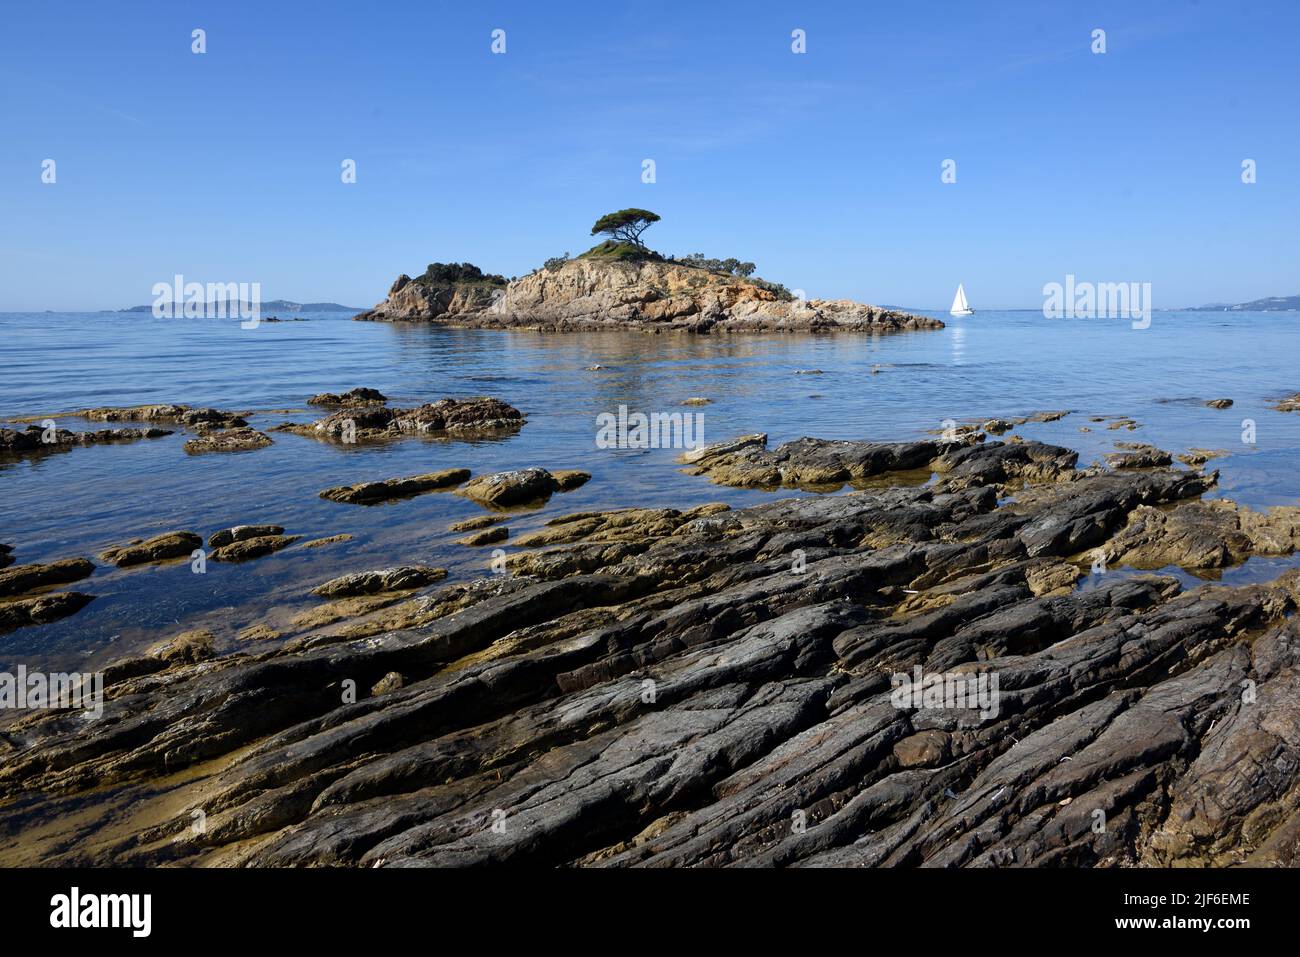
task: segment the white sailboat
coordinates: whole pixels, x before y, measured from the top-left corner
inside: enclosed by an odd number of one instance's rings
[[[963,285],[959,284],[950,312],[951,316],[968,316],[974,314],[974,310],[970,308],[964,291]]]

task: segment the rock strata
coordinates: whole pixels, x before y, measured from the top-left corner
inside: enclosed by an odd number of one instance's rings
[[[188,556],[203,543],[202,538],[194,533],[182,531],[174,531],[155,536],[147,540],[136,539],[123,545],[113,547],[100,554],[101,560],[123,567],[161,561]]]
[[[1104,457],[1108,465],[1117,469],[1128,469],[1161,467],[1170,465],[1173,460],[1171,454],[1148,444],[1119,442],[1115,444],[1124,451],[1113,453],[1108,453]]]
[[[247,427],[217,431],[213,431],[184,443],[183,450],[190,454],[200,454],[222,452],[250,451],[272,445],[272,439],[264,433]]]
[[[501,508],[543,502],[555,492],[569,491],[580,486],[590,479],[589,473],[568,470],[552,473],[545,469],[536,467],[496,473],[476,478],[466,484],[458,493],[482,505],[492,508]]]
[[[425,566],[400,566],[373,571],[349,574],[332,579],[313,589],[313,594],[329,598],[339,598],[420,588],[446,577],[447,570]]]
[[[522,427],[526,419],[519,410],[500,400],[488,397],[460,400],[447,398],[415,408],[403,409],[377,404],[346,406],[312,424],[287,423],[274,427],[273,431],[287,431],[314,438],[343,443],[378,442],[413,436],[465,438],[496,433],[510,433]]]
[[[232,563],[250,560],[268,555],[287,547],[297,541],[301,536],[288,536],[281,534],[270,534],[239,539],[219,547],[210,554],[215,561]]]
[[[37,596],[0,601],[0,633],[4,633],[18,628],[49,623],[71,615],[93,600],[94,596],[77,592],[55,592]]]
[[[625,509],[557,517],[510,557],[509,575],[438,584],[421,596],[365,606],[383,620],[339,624],[345,598],[326,617],[334,624],[258,653],[109,667],[104,719],[91,725],[47,712],[16,721],[0,775],[0,864],[13,865],[776,867],[878,867],[1300,865],[1300,745],[1300,570],[1263,584],[1183,588],[1174,576],[1103,572],[1076,588],[1095,551],[1223,562],[1295,544],[1295,511],[1261,513],[1197,501],[1217,476],[1160,467],[1135,470],[1074,469],[1074,452],[1038,443],[883,443],[826,443],[807,438],[772,460],[763,443],[739,448],[784,484],[812,471],[874,469],[877,462],[941,462],[929,484],[883,483],[850,494],[775,498],[749,508]],[[384,587],[425,587],[431,572],[406,582],[383,570],[326,591],[371,596]],[[192,807],[208,814],[203,835],[190,831]]]
[[[200,408],[174,404],[156,404],[128,407],[104,407],[82,410],[71,414],[88,420],[112,422],[125,421],[141,421],[181,425],[200,431],[217,428],[226,429],[247,426],[247,422],[240,414],[208,407]]]
[[[67,450],[71,448],[105,444],[134,442],[144,439],[159,438],[173,433],[169,430],[154,428],[139,429],[129,428],[73,432],[69,430],[58,428],[48,430],[36,425],[30,425],[20,430],[0,428],[0,455],[22,455]]]
[[[58,560],[53,562],[18,565],[0,571],[0,597],[18,595],[42,588],[66,584],[86,578],[94,572],[95,565],[87,559],[76,558]]]
[[[336,502],[369,505],[455,487],[468,479],[471,473],[469,469],[448,469],[437,472],[414,476],[359,483],[323,490],[319,497]]]
[[[509,536],[509,529],[504,526],[496,526],[455,540],[457,544],[472,547],[479,547],[501,542],[507,540]]]
[[[401,275],[383,302],[354,318],[371,321],[424,321],[453,326],[487,328],[528,328],[562,331],[620,328],[701,332],[842,331],[879,333],[943,328],[940,320],[845,300],[799,299],[746,279],[668,261],[613,262],[581,257],[567,262],[555,270],[544,269],[501,286],[459,286],[454,289],[435,289]]]
[[[389,398],[377,389],[362,387],[358,387],[341,394],[325,392],[311,396],[307,401],[309,405],[332,406],[355,406],[386,403]]]

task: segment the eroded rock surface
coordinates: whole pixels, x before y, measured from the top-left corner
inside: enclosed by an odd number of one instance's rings
[[[447,398],[412,409],[391,408],[381,404],[346,405],[317,422],[309,424],[287,423],[274,427],[272,431],[287,431],[314,438],[349,444],[361,442],[381,442],[409,436],[464,438],[486,435],[513,433],[527,421],[519,410],[500,400],[488,396],[461,400]]]
[[[365,387],[358,387],[341,394],[331,393],[322,393],[311,396],[306,403],[310,405],[333,406],[354,406],[386,403],[389,398],[377,389]]]
[[[52,562],[17,565],[0,571],[0,597],[18,595],[41,588],[66,584],[86,578],[94,572],[95,565],[86,558],[56,560]]]
[[[76,432],[60,428],[47,429],[36,425],[30,425],[20,430],[0,428],[0,454],[17,456],[67,450],[71,448],[105,444],[134,442],[174,434],[169,430],[156,428],[136,429],[132,428],[85,431]]]
[[[765,434],[751,435],[684,452],[679,460],[689,466],[688,473],[706,475],[715,483],[739,487],[831,489],[894,472],[924,470],[946,475],[950,482],[998,483],[1017,477],[1039,480],[1071,475],[1078,455],[1069,449],[1032,442],[993,443],[985,450],[978,445],[985,437],[975,430],[947,439],[890,443],[800,438],[769,451]]]
[[[469,469],[448,469],[422,475],[360,483],[323,490],[319,497],[332,501],[351,504],[373,504],[455,487],[468,479],[471,473]]]
[[[183,531],[174,531],[155,536],[145,540],[136,539],[123,545],[113,547],[100,554],[101,560],[124,567],[189,556],[193,550],[199,548],[203,541],[199,535]]]
[[[1129,515],[1126,527],[1105,545],[1107,560],[1147,569],[1176,565],[1188,569],[1217,569],[1239,564],[1253,555],[1284,556],[1293,554],[1300,545],[1300,508],[1287,506],[1258,512],[1243,508],[1233,501],[1219,500],[1183,503],[1170,510],[1140,506]]]
[[[348,574],[331,580],[313,589],[313,593],[322,597],[335,598],[356,596],[420,588],[446,577],[447,570],[425,566],[400,566],[373,571]]]
[[[17,628],[50,623],[73,614],[93,600],[94,596],[77,592],[54,592],[31,597],[24,597],[0,601],[0,634]]]
[[[369,586],[347,585],[331,621],[357,601],[383,621],[298,636],[282,647],[202,660],[145,660],[107,669],[104,718],[90,726],[72,715],[31,714],[5,730],[13,746],[0,766],[0,862],[11,864],[770,866],[1106,866],[1300,863],[1300,631],[1300,571],[1261,585],[1183,589],[1173,576],[1104,574],[1074,587],[1093,550],[1167,539],[1149,516],[1211,506],[1213,535],[1249,528],[1232,555],[1294,541],[1292,513],[1245,519],[1241,509],[1195,503],[1217,476],[1164,468],[1075,470],[1071,451],[1035,443],[931,443],[916,452],[805,441],[773,463],[752,444],[760,469],[871,469],[873,461],[942,461],[927,485],[885,485],[842,495],[776,499],[749,508],[627,509],[559,517],[515,544],[506,576],[438,584],[413,597],[369,595]],[[943,682],[996,680],[997,700],[910,697],[910,682],[936,674]],[[193,808],[206,813],[205,833],[191,832]]]
[[[1116,445],[1124,451],[1105,454],[1104,459],[1114,469],[1134,469],[1170,466],[1173,460],[1171,454],[1152,445],[1141,443],[1116,442]]]
[[[247,421],[237,413],[208,407],[198,408],[175,404],[155,404],[130,407],[103,407],[83,410],[70,414],[94,421],[116,422],[121,421],[141,421],[183,425],[199,431],[216,428],[227,429],[247,426]]]
[[[400,276],[384,302],[354,318],[365,320],[406,320],[435,322],[453,326],[489,328],[536,328],[559,331],[624,328],[702,332],[799,331],[850,331],[875,333],[943,328],[941,320],[845,300],[800,299],[748,280],[682,264],[663,261],[613,262],[578,257],[553,270],[543,269],[502,286],[469,285],[440,289]]]
[[[569,491],[586,483],[591,477],[589,473],[572,470],[565,470],[554,473],[542,468],[534,467],[490,474],[472,479],[458,493],[482,505],[493,508],[502,508],[546,501],[553,493]]]
[[[183,444],[183,450],[190,454],[202,454],[220,452],[250,451],[272,445],[272,439],[264,433],[248,427],[209,432],[197,438],[188,440]]]

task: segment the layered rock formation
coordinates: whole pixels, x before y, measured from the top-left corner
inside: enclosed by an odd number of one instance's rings
[[[1292,512],[1251,520],[1226,504],[1207,516],[1155,511],[1196,499],[1217,477],[1174,469],[1075,470],[1073,451],[1031,442],[824,443],[806,439],[771,452],[752,440],[698,460],[743,482],[746,465],[781,484],[867,474],[883,463],[942,462],[931,483],[771,501],[750,508],[636,509],[562,516],[516,544],[506,574],[435,585],[436,570],[391,584],[392,569],[322,586],[346,597],[294,622],[308,628],[279,649],[200,660],[128,659],[107,668],[104,718],[42,713],[9,724],[0,740],[0,863],[26,864],[763,866],[1300,864],[1300,574],[1292,571],[1267,584],[1182,590],[1174,577],[1087,571],[1095,549],[1177,560],[1221,555],[1205,543],[1219,535],[1232,557],[1294,547]],[[996,702],[910,694],[922,673],[949,681],[996,681]],[[369,593],[383,587],[429,587],[415,598]],[[347,625],[350,609],[376,616]]]
[[[435,287],[399,276],[386,300],[356,319],[430,321],[452,326],[541,329],[559,331],[611,328],[683,329],[693,331],[855,331],[878,332],[942,328],[942,321],[844,300],[806,300],[783,298],[778,292],[749,280],[672,262],[649,260],[626,262],[576,258],[555,269],[543,269],[502,286],[479,284]]]
[[[522,427],[527,419],[520,411],[507,403],[491,397],[477,397],[463,400],[447,398],[412,409],[392,408],[378,402],[354,405],[347,405],[317,421],[309,424],[285,423],[274,427],[272,431],[284,431],[333,442],[378,442],[410,436],[447,436],[465,438],[496,433],[507,434]]]
[[[504,287],[479,283],[436,285],[414,280],[402,273],[393,283],[385,300],[373,308],[354,316],[356,320],[373,321],[429,320],[443,318],[453,320],[481,312],[499,298]]]

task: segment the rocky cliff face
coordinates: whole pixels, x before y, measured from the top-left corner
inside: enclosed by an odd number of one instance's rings
[[[356,320],[377,321],[401,321],[408,320],[427,321],[443,319],[450,320],[482,311],[501,295],[505,287],[483,283],[436,286],[412,280],[409,276],[401,274],[390,288],[387,298],[372,309],[354,316]]]
[[[460,286],[433,289],[400,276],[385,301],[357,319],[435,321],[458,326],[539,328],[559,331],[621,327],[729,331],[848,330],[877,332],[941,328],[941,321],[845,300],[783,300],[775,292],[746,280],[673,263],[652,261],[632,263],[575,258],[554,271],[544,269],[500,287]]]

